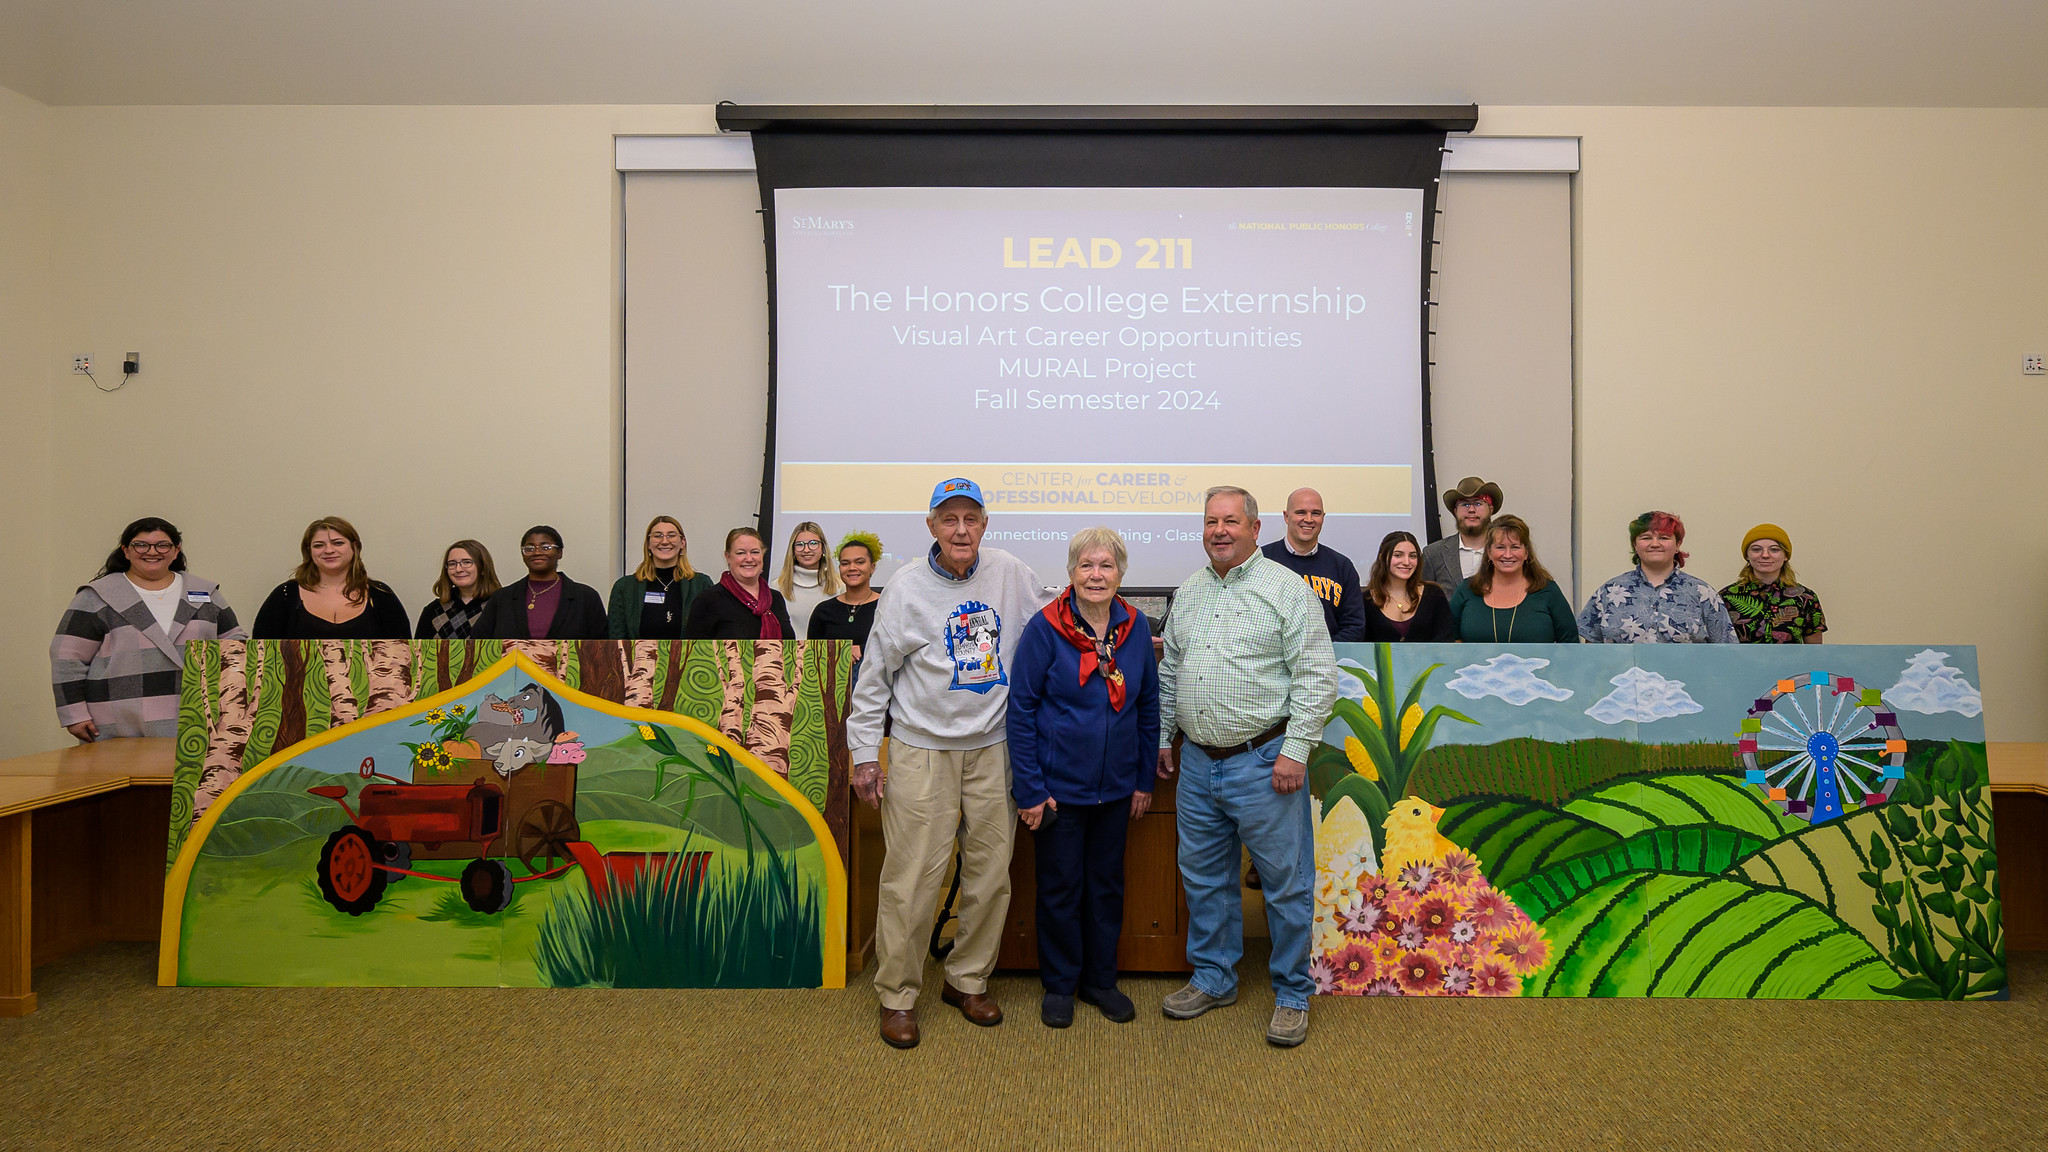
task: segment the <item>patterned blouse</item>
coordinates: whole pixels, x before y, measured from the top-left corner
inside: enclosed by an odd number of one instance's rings
[[[1582,641],[1594,643],[1734,643],[1738,641],[1725,605],[1709,583],[1676,569],[1661,586],[1650,583],[1639,567],[1607,581],[1591,595],[1577,618]]]
[[[1809,637],[1827,631],[1827,626],[1817,594],[1803,585],[1786,585],[1781,581],[1768,584],[1737,582],[1719,592],[1741,643],[1805,643]]]

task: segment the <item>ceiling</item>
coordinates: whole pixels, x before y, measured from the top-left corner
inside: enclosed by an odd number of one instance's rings
[[[1182,0],[1179,4],[1054,0],[999,5],[971,0],[709,3],[704,0],[0,0],[0,84],[49,104],[234,104],[877,103],[1400,103],[1718,105],[2048,106],[2048,0],[1330,0]]]

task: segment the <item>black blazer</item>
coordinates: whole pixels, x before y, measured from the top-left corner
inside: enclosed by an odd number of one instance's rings
[[[1455,621],[1450,612],[1447,595],[1435,585],[1425,580],[1416,612],[1408,623],[1408,632],[1405,637],[1395,630],[1394,625],[1367,594],[1362,597],[1367,623],[1366,642],[1451,642],[1457,639]]]
[[[716,583],[696,597],[683,631],[684,640],[761,640],[759,619],[721,584]],[[780,592],[769,587],[773,616],[781,627],[782,639],[797,639],[788,611],[786,600]]]
[[[562,585],[561,598],[545,639],[595,640],[609,638],[605,600],[595,589],[573,581],[565,575],[557,575]],[[526,612],[527,580],[523,578],[492,595],[472,626],[471,637],[479,639],[538,639],[529,635]]]
[[[367,606],[361,614],[341,624],[333,624],[313,615],[304,608],[296,581],[288,580],[275,588],[260,608],[248,635],[254,639],[410,639],[412,634],[410,617],[391,589],[379,581],[370,581]]]

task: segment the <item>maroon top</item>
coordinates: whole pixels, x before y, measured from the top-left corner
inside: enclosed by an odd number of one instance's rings
[[[554,581],[544,585],[534,583],[530,578],[525,582],[529,605],[526,609],[529,637],[546,637],[560,603],[563,582],[559,575]]]

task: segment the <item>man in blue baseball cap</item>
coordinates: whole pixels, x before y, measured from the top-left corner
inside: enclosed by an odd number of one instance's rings
[[[987,992],[1010,899],[1009,869],[1017,816],[1011,793],[1005,728],[1010,650],[1015,639],[1050,597],[1028,565],[1005,551],[980,547],[988,523],[982,493],[975,481],[956,477],[936,485],[926,519],[934,540],[925,565],[907,564],[896,573],[877,609],[847,721],[856,793],[880,812],[886,849],[881,872],[875,937],[881,1037],[891,1046],[908,1049],[920,1041],[914,1008],[922,987],[926,944],[956,833],[961,851],[957,933],[946,961],[943,999],[977,1025],[994,1026],[1003,1020],[1000,1008]],[[885,787],[879,764],[885,718],[894,722],[888,740],[890,771]]]

